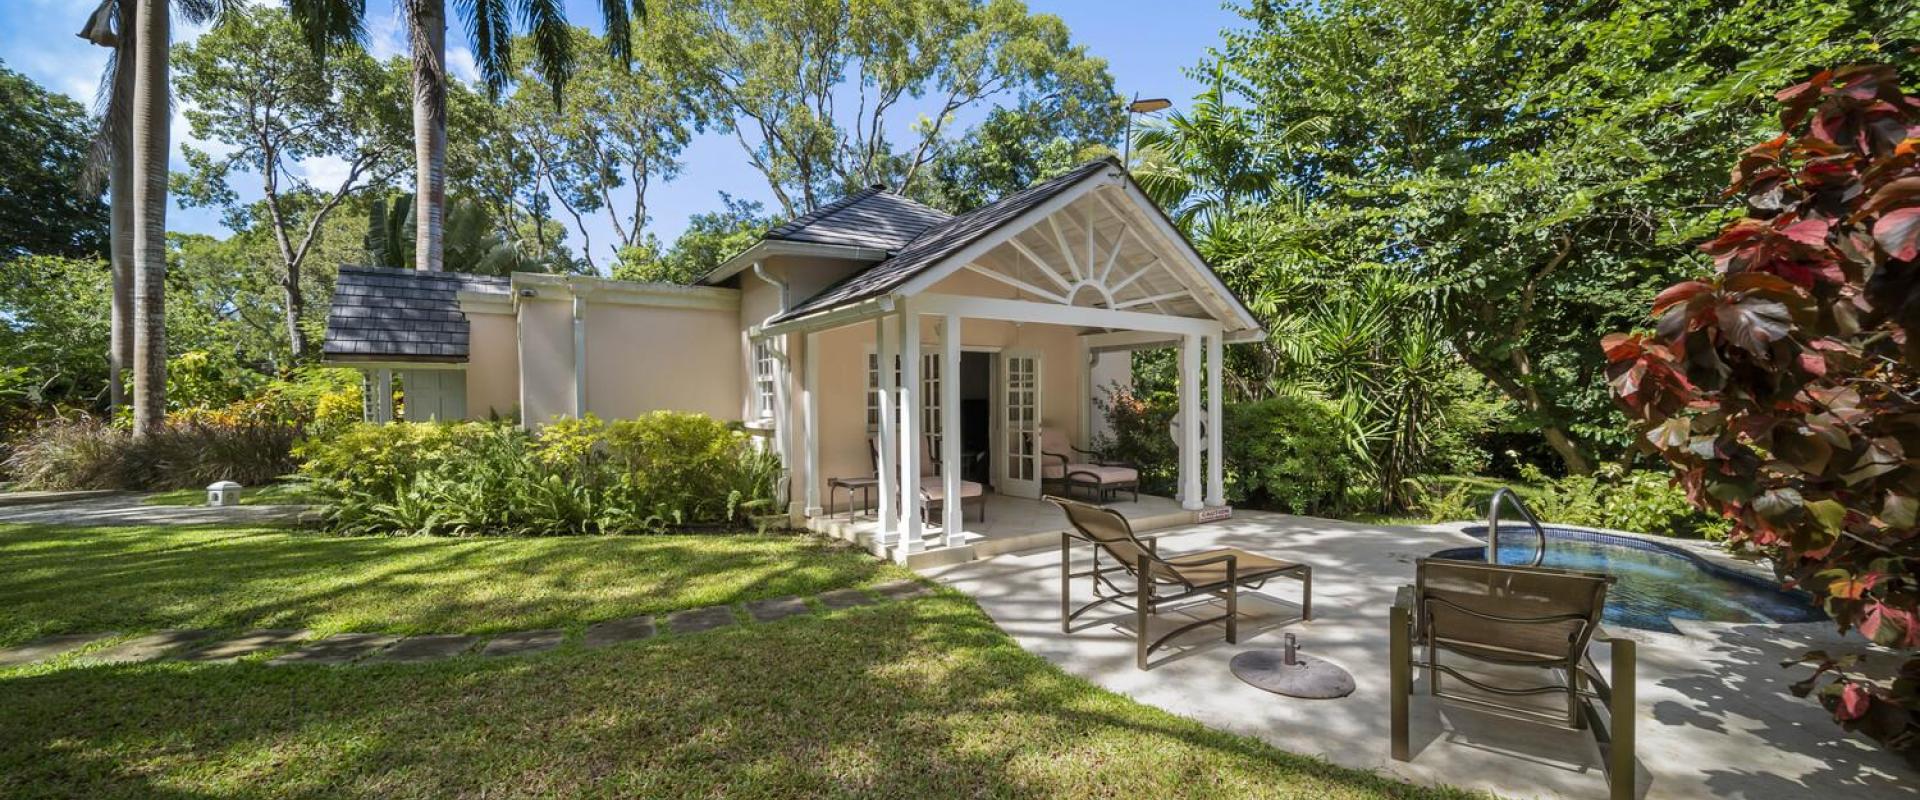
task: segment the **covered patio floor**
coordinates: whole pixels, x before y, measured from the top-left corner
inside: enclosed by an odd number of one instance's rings
[[[882,557],[896,557],[915,569],[969,561],[980,558],[1059,546],[1059,534],[1067,527],[1061,510],[1046,501],[987,493],[985,523],[975,522],[977,511],[967,510],[962,544],[946,547],[940,527],[929,525],[925,534],[926,550],[896,555],[894,547],[875,544],[880,527],[875,511],[857,513],[841,513],[810,518],[807,523],[812,531],[859,544]],[[1141,494],[1137,499],[1125,494],[1103,505],[1124,514],[1138,533],[1153,533],[1193,523],[1194,514],[1172,498]],[[1087,499],[1082,492],[1075,494],[1078,499]]]
[[[1492,791],[1506,797],[1605,797],[1605,777],[1592,745],[1580,734],[1508,721],[1455,706],[1438,706],[1417,693],[1413,707],[1413,760],[1399,763],[1388,756],[1388,613],[1396,587],[1411,581],[1413,559],[1450,546],[1479,542],[1449,526],[1406,527],[1374,526],[1260,512],[1242,512],[1230,521],[1165,529],[1158,536],[1163,551],[1177,552],[1231,545],[1314,565],[1315,620],[1299,622],[1296,585],[1242,596],[1241,644],[1227,645],[1216,626],[1186,634],[1147,671],[1135,670],[1128,611],[1060,632],[1058,547],[1005,554],[968,563],[926,568],[921,572],[973,596],[992,618],[1031,652],[1104,687],[1221,729],[1258,737],[1285,749],[1425,783]],[[1639,642],[1639,796],[1651,798],[1911,798],[1920,796],[1920,781],[1910,768],[1869,741],[1841,731],[1817,704],[1790,696],[1789,684],[1807,673],[1778,666],[1808,648],[1858,648],[1861,640],[1837,638],[1829,622],[1797,625],[1679,624],[1685,636],[1615,629]],[[1334,700],[1302,700],[1273,695],[1243,684],[1229,671],[1229,658],[1248,649],[1278,648],[1286,632],[1297,633],[1303,650],[1351,669],[1359,686],[1352,696]]]

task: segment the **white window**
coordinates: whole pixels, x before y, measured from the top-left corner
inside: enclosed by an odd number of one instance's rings
[[[773,350],[769,342],[763,339],[755,342],[753,346],[754,362],[754,410],[758,419],[768,420],[775,418],[775,391],[776,371]]]

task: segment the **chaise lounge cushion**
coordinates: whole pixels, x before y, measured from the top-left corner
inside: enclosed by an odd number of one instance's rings
[[[1066,478],[1080,482],[1092,481],[1104,486],[1133,484],[1138,482],[1140,476],[1135,468],[1123,466],[1075,463],[1066,465],[1061,474],[1048,476],[1054,478]]]
[[[922,495],[931,501],[939,501],[944,499],[944,478],[937,476],[927,476],[921,478],[921,487]],[[980,483],[962,480],[960,484],[960,495],[963,501],[983,496],[984,489]]]

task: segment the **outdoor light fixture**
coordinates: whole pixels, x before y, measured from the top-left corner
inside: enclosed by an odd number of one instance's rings
[[[1137,93],[1133,100],[1126,106],[1127,116],[1126,134],[1123,146],[1123,164],[1130,169],[1131,131],[1132,120],[1134,115],[1139,114],[1152,113],[1164,110],[1172,106],[1172,102],[1166,98],[1140,98]]]

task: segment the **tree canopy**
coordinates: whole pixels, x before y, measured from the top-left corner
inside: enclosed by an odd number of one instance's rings
[[[80,188],[93,130],[97,124],[81,105],[60,94],[49,91],[0,63],[0,131],[5,131],[5,146],[0,148],[0,260],[31,254],[84,258],[105,256],[108,231],[108,210],[100,196],[84,194]]]

